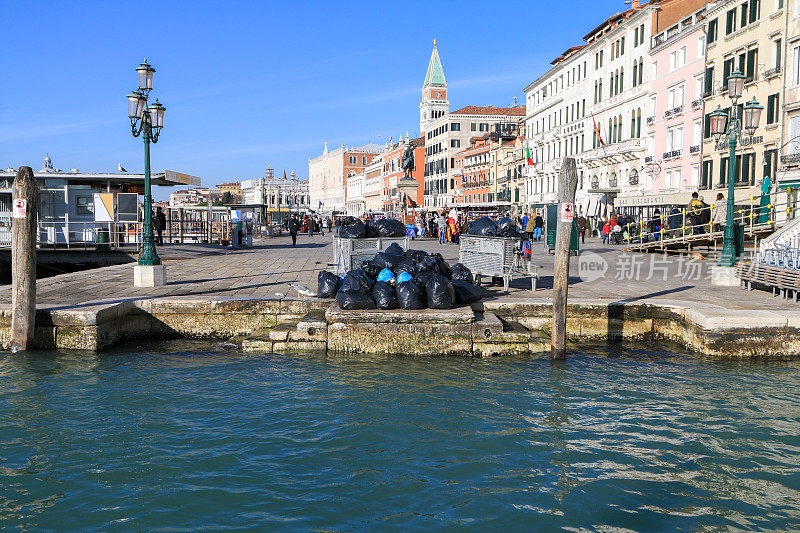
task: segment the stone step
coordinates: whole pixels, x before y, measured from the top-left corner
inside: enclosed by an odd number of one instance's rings
[[[470,306],[466,306],[445,310],[428,309],[418,310],[377,310],[342,310],[337,303],[333,303],[328,309],[325,314],[328,323],[354,323],[369,324],[382,323],[405,324],[472,324],[475,320],[475,315]]]

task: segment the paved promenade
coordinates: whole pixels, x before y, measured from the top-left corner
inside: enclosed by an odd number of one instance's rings
[[[261,240],[253,249],[234,250],[215,247],[168,245],[163,253],[168,274],[168,285],[157,288],[133,288],[133,264],[120,265],[40,279],[37,286],[38,307],[42,309],[90,308],[96,304],[146,299],[183,298],[217,300],[221,299],[299,297],[287,284],[295,281],[315,289],[318,271],[328,268],[332,257],[331,236],[317,237],[299,236],[297,247],[292,247],[288,237]],[[570,289],[570,301],[588,301],[685,305],[721,308],[743,320],[779,310],[783,316],[796,316],[800,321],[800,305],[775,297],[764,291],[745,292],[739,289],[714,287],[708,278],[714,262],[708,259],[701,261],[672,256],[621,253],[618,248],[602,245],[598,239],[589,239],[583,250],[595,252],[607,266],[604,275],[597,280],[585,281],[575,277]],[[514,280],[509,295],[504,295],[494,286],[489,297],[518,301],[522,299],[547,300],[551,295],[553,259],[537,245],[533,261],[543,266],[539,291],[531,293],[529,279]],[[458,260],[458,245],[440,245],[435,240],[417,239],[412,246],[430,252],[439,251],[451,265]],[[10,286],[1,286],[0,291],[0,309],[10,306]],[[573,258],[572,274],[578,274],[577,259]]]

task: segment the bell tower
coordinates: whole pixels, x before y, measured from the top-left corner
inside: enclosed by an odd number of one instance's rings
[[[420,134],[422,135],[429,130],[430,124],[440,117],[448,113],[450,109],[450,103],[447,98],[447,86],[437,48],[436,39],[433,39],[433,50],[430,59],[424,83],[422,89],[422,99],[420,105]]]

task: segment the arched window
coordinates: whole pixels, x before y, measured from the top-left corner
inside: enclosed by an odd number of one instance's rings
[[[636,138],[641,138],[641,129],[642,115],[642,111],[640,107],[637,111],[636,135]]]
[[[636,136],[636,115],[635,111],[632,110],[631,115],[631,138],[635,138]]]
[[[640,57],[639,62],[638,85],[639,84],[640,86],[643,82],[643,77],[644,65],[643,58]]]
[[[619,130],[618,131],[618,142],[622,142],[623,133],[622,129],[623,127],[623,118],[621,114],[618,117]]]
[[[635,87],[637,84],[638,60],[634,62],[633,71],[633,80],[632,85]]]
[[[620,68],[619,83],[619,92],[623,92],[624,90],[624,68]]]

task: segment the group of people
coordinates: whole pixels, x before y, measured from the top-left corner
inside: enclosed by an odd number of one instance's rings
[[[532,241],[540,241],[542,237],[542,233],[544,225],[544,220],[540,213],[537,210],[534,215],[530,217],[526,212],[520,219],[519,217],[517,222],[529,236]]]
[[[330,234],[334,225],[334,221],[329,217],[323,217],[316,215],[303,215],[302,220],[296,213],[292,213],[290,217],[285,218],[283,222],[283,226],[290,234],[292,241],[292,246],[296,245],[296,241],[298,233],[308,233],[309,237],[318,232],[324,237],[326,228]]]

